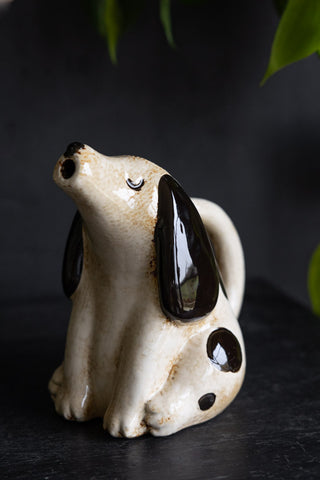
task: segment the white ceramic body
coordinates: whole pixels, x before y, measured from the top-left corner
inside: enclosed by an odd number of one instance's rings
[[[229,301],[220,289],[216,306],[207,316],[193,323],[185,324],[168,320],[160,307],[156,270],[156,253],[153,239],[157,216],[159,180],[167,171],[144,159],[130,156],[110,157],[103,155],[86,145],[71,156],[76,166],[74,174],[66,180],[60,173],[65,157],[59,159],[54,172],[54,180],[75,202],[83,220],[84,261],[80,282],[72,297],[73,307],[67,337],[64,361],[52,376],[49,387],[57,412],[66,418],[81,421],[102,416],[104,426],[112,436],[135,437],[147,432],[157,436],[168,435],[188,426],[206,421],[221,412],[234,399],[242,384],[245,372],[245,350],[241,332],[237,319],[241,306],[244,288],[244,259],[239,237],[230,219],[222,209],[213,203],[202,199],[193,199],[215,248],[217,259],[228,295]],[[236,335],[242,351],[242,366],[237,372],[223,372],[214,368],[206,353],[206,343],[211,331],[223,327]],[[217,400],[210,409],[203,411],[199,408],[198,399],[208,392],[214,392]],[[145,186],[139,191],[131,190],[125,182],[129,178],[135,183],[143,177]]]

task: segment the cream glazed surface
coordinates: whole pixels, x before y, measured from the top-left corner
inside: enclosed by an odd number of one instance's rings
[[[168,435],[188,426],[206,421],[224,410],[239,392],[245,373],[245,348],[237,318],[241,307],[244,287],[244,259],[239,237],[229,217],[219,206],[207,200],[193,199],[193,204],[177,183],[160,167],[140,157],[128,156],[107,157],[82,144],[73,142],[59,159],[54,171],[54,180],[74,201],[78,210],[78,227],[71,228],[64,261],[64,287],[73,304],[67,336],[64,360],[54,373],[49,383],[49,389],[58,413],[69,419],[83,421],[102,416],[104,428],[113,436],[135,437],[148,432],[157,436]],[[181,282],[181,260],[189,244],[190,250],[184,275],[189,280]],[[211,278],[217,279],[216,290],[204,282],[208,278],[204,258],[209,258]],[[165,197],[176,199],[169,209],[160,209]],[[163,245],[171,229],[174,235],[174,247]],[[207,234],[213,244],[218,270],[206,238]],[[171,253],[178,264],[172,267],[169,260]],[[184,221],[179,223],[180,211]],[[160,263],[164,259],[167,270]]]

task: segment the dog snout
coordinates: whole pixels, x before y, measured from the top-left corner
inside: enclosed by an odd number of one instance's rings
[[[69,144],[66,150],[63,155],[62,160],[60,163],[60,173],[63,179],[70,179],[74,174],[76,170],[76,160],[74,157],[75,154],[81,154],[80,150],[85,148],[85,145],[80,142],[74,142]]]
[[[75,153],[79,153],[79,149],[80,150],[86,147],[85,146],[83,143],[79,142],[74,142],[69,144],[64,154],[65,157],[72,157]]]

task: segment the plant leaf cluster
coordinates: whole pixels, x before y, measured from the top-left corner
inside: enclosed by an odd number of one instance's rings
[[[268,67],[263,79],[262,84],[272,75],[284,67],[307,57],[316,52],[320,53],[320,0],[274,0],[275,5],[280,15],[282,15],[273,43]],[[320,244],[314,252],[310,261],[308,273],[308,287],[311,303],[314,313],[320,316]]]
[[[89,13],[98,32],[106,41],[108,46],[110,58],[113,64],[117,64],[117,48],[119,40],[123,35],[135,22],[143,9],[147,5],[147,0],[83,0],[85,8]],[[172,28],[171,10],[172,4],[172,0],[156,0],[159,5],[159,18],[163,28],[165,36],[169,45],[175,49],[175,43]],[[197,5],[203,4],[209,0],[180,0],[180,3],[187,5]]]
[[[108,46],[109,54],[111,60],[113,64],[117,64],[117,49],[119,40],[128,29],[135,23],[146,3],[146,0],[83,0],[85,8],[89,14],[95,27],[98,32],[105,40]]]
[[[268,66],[262,82],[263,85],[269,77],[284,67],[307,57],[316,52],[320,51],[320,0],[275,0],[275,4],[278,11],[282,15],[274,38]]]
[[[284,67],[300,60],[316,52],[320,52],[320,0],[273,0],[275,7],[281,18],[273,42],[268,67],[261,83],[263,85],[269,77]],[[128,28],[136,21],[146,4],[146,0],[83,0],[91,14],[97,30],[101,36],[105,38],[108,46],[110,58],[113,63],[117,63],[117,48],[119,40]],[[172,0],[157,0],[159,7],[159,17],[167,40],[170,46],[174,48],[175,44],[172,28],[172,21],[171,14]],[[203,5],[208,0],[180,0],[180,3],[187,5]]]
[[[270,77],[283,68],[307,57],[316,52],[320,53],[320,0],[273,0],[274,5],[281,18],[275,34],[271,50],[268,66],[261,83],[262,86]],[[115,64],[117,60],[117,48],[119,40],[128,28],[136,21],[146,4],[146,0],[82,0],[90,13],[98,32],[106,41],[108,46],[110,59]],[[311,258],[308,275],[308,288],[314,312],[320,315],[320,244]],[[175,49],[175,41],[173,35],[171,14],[172,0],[157,0],[159,7],[159,16],[168,44]],[[202,5],[208,0],[180,0],[181,3],[188,5]]]

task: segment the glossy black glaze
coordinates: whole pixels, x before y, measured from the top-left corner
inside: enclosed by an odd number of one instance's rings
[[[168,175],[163,175],[160,180],[158,190],[159,195],[158,206],[158,219],[155,230],[155,238],[157,258],[157,269],[159,292],[161,306],[166,316],[173,320],[179,319],[184,322],[194,321],[203,317],[213,310],[217,301],[219,286],[219,277],[211,244],[200,216],[194,205],[177,181]]]
[[[79,150],[84,148],[85,147],[83,143],[78,142],[74,142],[70,144],[69,144],[64,154],[65,157],[69,157],[73,155],[79,151]]]
[[[207,410],[212,407],[215,402],[216,396],[214,393],[207,393],[200,398],[198,402],[200,409],[204,411]]]
[[[218,267],[217,267],[219,278],[220,283],[221,287],[222,290],[226,298],[228,298],[228,296],[222,279],[221,273]]]
[[[144,184],[144,179],[140,179],[137,183],[132,182],[132,180],[128,178],[126,181],[127,185],[132,189],[139,191],[142,187]]]
[[[62,280],[64,293],[69,299],[78,286],[81,276],[83,260],[83,251],[82,228],[82,219],[80,213],[77,211],[73,220],[66,244],[63,262]]]
[[[242,362],[242,356],[240,344],[235,336],[228,330],[224,328],[219,328],[211,333],[207,342],[207,354],[213,364],[218,370],[226,372],[236,372],[240,369]]]
[[[75,171],[75,164],[73,160],[69,158],[67,158],[61,165],[60,172],[61,170],[61,174],[64,179],[68,179],[71,178]]]

